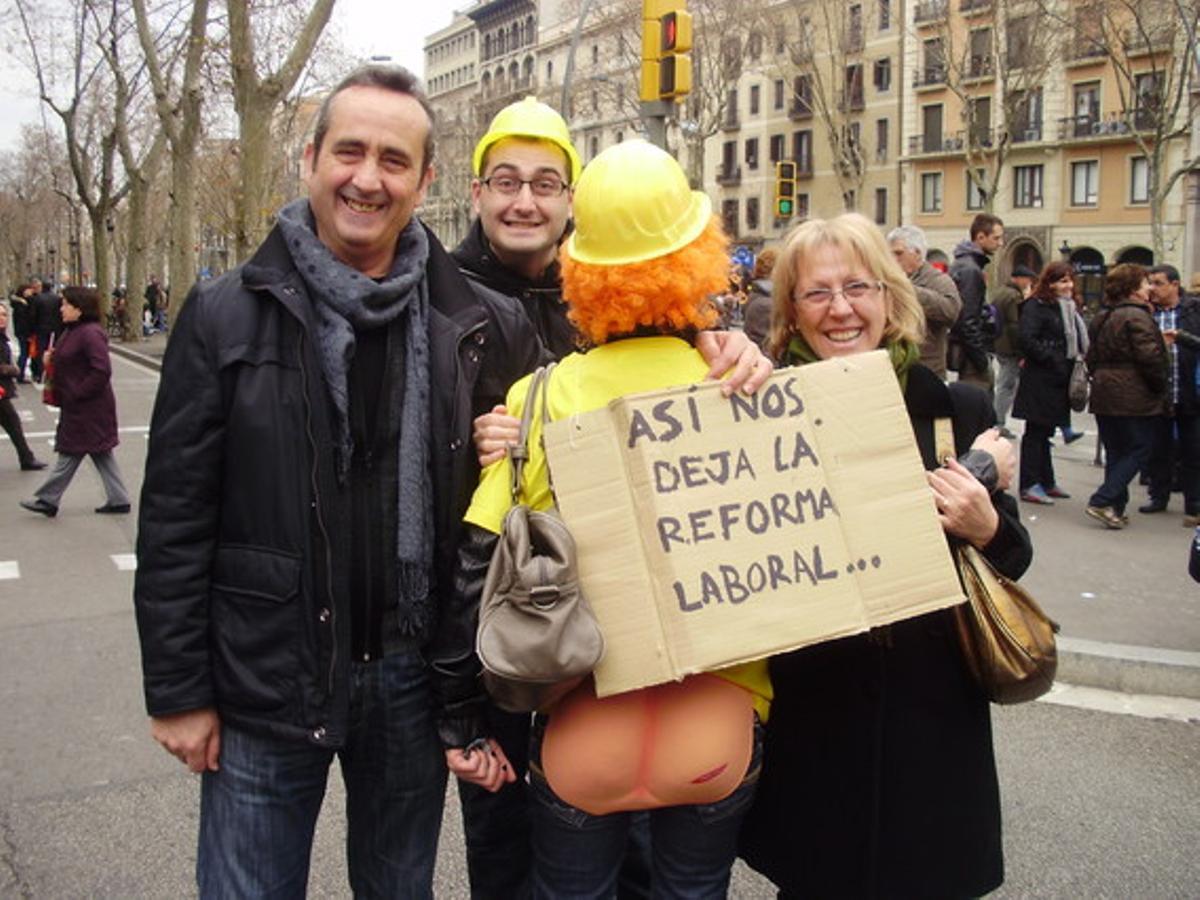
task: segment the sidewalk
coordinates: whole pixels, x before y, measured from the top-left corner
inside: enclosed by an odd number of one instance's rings
[[[1021,503],[1022,519],[1034,537],[1035,562],[1022,582],[1063,628],[1059,636],[1059,681],[1065,684],[1139,694],[1200,699],[1200,587],[1187,576],[1186,564],[1191,532],[1181,527],[1182,499],[1174,494],[1169,512],[1150,516],[1137,514],[1136,507],[1145,502],[1145,488],[1131,484],[1130,528],[1116,532],[1105,529],[1082,513],[1088,496],[1100,484],[1103,470],[1093,465],[1098,430],[1091,415],[1075,414],[1075,428],[1087,431],[1086,437],[1069,446],[1055,439],[1054,458],[1059,484],[1074,496],[1049,508]],[[137,343],[112,343],[113,353],[159,370],[168,335],[155,334]],[[1010,419],[1009,427],[1019,434],[1023,423]]]

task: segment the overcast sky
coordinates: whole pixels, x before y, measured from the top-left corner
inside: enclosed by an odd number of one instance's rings
[[[388,57],[422,75],[424,66],[423,47],[425,36],[449,24],[455,9],[463,9],[473,5],[471,0],[337,0],[331,23],[342,33],[344,43],[355,59],[378,55]],[[39,121],[40,113],[35,79],[24,67],[12,63],[13,56],[23,57],[20,47],[10,47],[7,54],[0,54],[7,62],[0,61],[0,149],[11,149],[17,144],[22,123]]]

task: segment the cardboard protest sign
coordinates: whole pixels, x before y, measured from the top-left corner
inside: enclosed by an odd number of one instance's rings
[[[886,353],[875,352],[778,371],[754,397],[723,398],[714,383],[624,397],[603,408],[549,424],[543,437],[560,510],[578,544],[581,583],[605,633],[607,652],[595,675],[598,694],[605,696],[851,634],[961,602],[961,590],[929,492],[903,400]]]

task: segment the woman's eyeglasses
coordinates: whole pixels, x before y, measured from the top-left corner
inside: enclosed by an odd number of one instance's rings
[[[838,289],[826,288],[815,288],[796,295],[797,302],[813,307],[823,307],[831,304],[835,296],[840,295],[850,303],[875,297],[884,288],[881,281],[850,281]]]

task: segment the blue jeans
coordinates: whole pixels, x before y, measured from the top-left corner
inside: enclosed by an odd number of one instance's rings
[[[346,788],[347,854],[350,881],[354,897],[430,898],[447,775],[443,752],[432,721],[432,703],[424,664],[415,648],[373,662],[352,665],[349,729],[345,746],[339,752],[303,742],[254,735],[227,725],[221,731],[220,770],[203,774],[197,875],[200,897],[303,898],[306,892],[313,834],[333,756],[338,755]]]
[[[624,811],[596,817],[566,803],[556,796],[541,771],[541,742],[544,729],[540,723],[534,727],[529,781],[533,804],[533,840],[534,852],[533,897],[537,900],[589,900],[615,896],[617,879],[632,823],[638,814]],[[744,780],[732,794],[717,803],[667,807],[649,811],[652,893],[655,898],[686,898],[690,900],[719,899],[727,896],[731,868],[736,856],[739,830],[752,802],[761,771],[763,727],[755,721],[753,754]]]
[[[1089,500],[1089,505],[1095,507],[1111,507],[1119,514],[1123,514],[1129,500],[1128,484],[1147,463],[1150,456],[1153,439],[1153,417],[1096,415],[1099,435],[1105,451],[1105,480]]]

